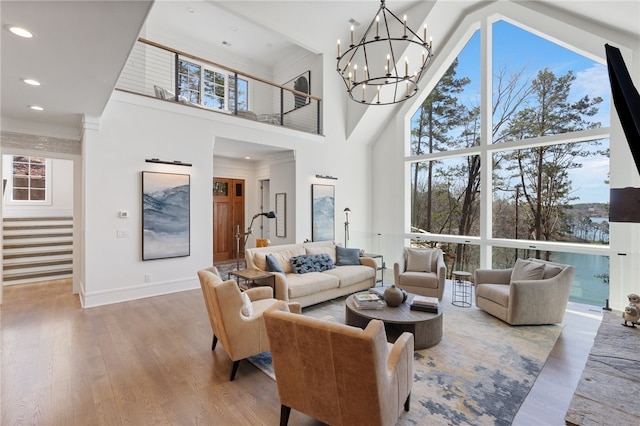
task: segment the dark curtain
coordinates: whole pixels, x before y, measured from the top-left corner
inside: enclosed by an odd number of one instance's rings
[[[637,90],[634,86],[632,80],[619,49],[608,44],[605,44],[608,70],[614,104],[616,109],[633,157],[638,171],[640,174],[640,96]]]

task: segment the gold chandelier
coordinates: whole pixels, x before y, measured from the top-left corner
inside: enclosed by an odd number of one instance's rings
[[[422,33],[422,38],[407,26],[407,15],[401,20],[384,5],[386,1],[382,0],[378,11],[358,43],[354,43],[354,25],[351,26],[350,43],[347,49],[342,53],[340,40],[338,40],[337,70],[344,82],[350,98],[359,103],[373,105],[388,105],[404,101],[415,95],[418,90],[418,83],[432,55],[432,41],[427,42],[427,27],[425,23]]]

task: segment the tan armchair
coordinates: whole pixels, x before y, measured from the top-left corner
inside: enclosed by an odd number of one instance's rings
[[[562,323],[575,273],[575,267],[536,259],[518,260],[512,269],[478,269],[474,271],[475,294],[476,306],[494,316],[512,325],[530,325]]]
[[[230,380],[234,380],[240,360],[256,355],[269,350],[268,340],[262,314],[268,308],[278,302],[273,296],[273,290],[269,287],[258,287],[249,289],[245,291],[250,301],[250,306],[244,306],[243,298],[236,282],[232,280],[223,281],[219,275],[217,268],[212,267],[198,272],[202,290],[213,334],[212,350],[215,350],[218,340],[233,363]],[[293,302],[290,306],[290,310],[300,312],[300,305]],[[246,313],[251,315],[243,315],[243,306]]]
[[[346,325],[287,312],[283,301],[282,304],[264,312],[281,407],[280,425],[286,425],[292,408],[330,425],[395,425],[402,410],[408,411],[413,378],[413,359],[414,345],[413,334],[404,332],[393,345],[387,343],[384,325],[380,320],[372,320],[364,330]]]
[[[442,250],[433,248],[410,248],[404,247],[401,258],[394,265],[394,284],[398,287],[412,293],[430,297],[436,297],[441,300],[443,298],[445,282],[447,271]]]

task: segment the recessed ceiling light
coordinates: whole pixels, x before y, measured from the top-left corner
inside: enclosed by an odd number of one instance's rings
[[[36,105],[30,105],[29,108],[36,111],[43,111],[44,109],[43,107]]]
[[[18,36],[26,38],[31,38],[33,37],[33,33],[23,28],[16,26],[7,26],[8,30],[12,33]]]
[[[187,11],[190,13],[195,13],[196,10],[193,8],[189,7],[188,9],[187,7]]]
[[[22,78],[24,79],[21,79],[24,83],[29,85],[36,86],[40,86],[40,82],[36,80],[27,78]]]
[[[248,156],[247,156],[243,158],[245,158],[245,159],[249,160],[252,158]]]

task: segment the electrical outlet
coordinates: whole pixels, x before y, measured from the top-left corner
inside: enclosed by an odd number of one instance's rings
[[[144,277],[144,282],[148,283],[151,282],[151,275],[149,274],[145,274]]]
[[[127,229],[118,229],[117,232],[117,238],[130,238],[130,231]]]

